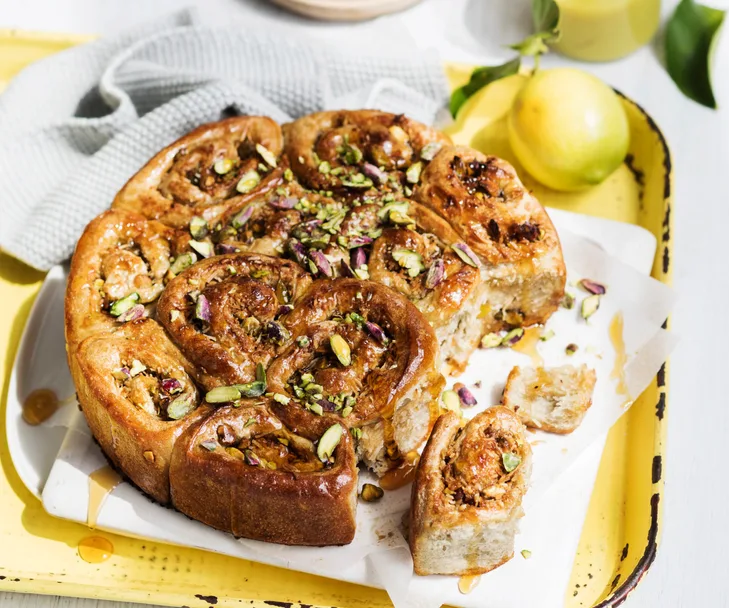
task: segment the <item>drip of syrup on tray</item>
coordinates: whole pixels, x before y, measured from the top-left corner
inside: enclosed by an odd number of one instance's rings
[[[121,477],[108,465],[93,472],[89,477],[89,499],[87,515],[87,523],[89,527],[95,528],[98,516],[102,506],[106,498],[121,481]]]
[[[387,491],[395,490],[404,486],[413,481],[419,460],[419,455],[415,450],[405,455],[396,467],[386,472],[379,481],[380,487]]]
[[[467,576],[460,576],[458,584],[459,591],[463,594],[468,594],[479,584],[481,577],[480,575],[471,575]]]
[[[95,564],[101,563],[109,559],[113,554],[114,548],[112,542],[105,538],[100,536],[90,536],[81,540],[78,545],[78,553],[81,558],[88,563]]]
[[[624,320],[621,312],[617,312],[613,317],[610,324],[609,331],[610,339],[615,352],[615,362],[610,378],[617,380],[616,392],[626,398],[626,400],[622,407],[628,407],[632,402],[632,398],[628,390],[625,375],[625,368],[627,361],[627,357],[625,349],[624,332]]]
[[[511,346],[512,350],[513,350],[530,357],[534,366],[540,368],[543,364],[543,360],[540,354],[538,353],[537,348],[541,334],[541,327],[536,326],[525,329],[524,334],[520,340]]]
[[[55,392],[49,389],[36,389],[29,394],[23,402],[22,411],[22,415],[23,419],[27,424],[35,426],[40,424],[47,420],[57,411],[60,406],[60,402]]]

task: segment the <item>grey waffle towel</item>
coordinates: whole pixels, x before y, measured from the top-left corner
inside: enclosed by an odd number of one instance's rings
[[[447,97],[447,86],[438,55],[419,52],[391,57],[325,46],[258,28],[215,28],[197,25],[195,13],[185,11],[119,36],[86,44],[63,52],[24,69],[0,97],[0,209],[0,248],[38,269],[47,269],[69,257],[86,223],[109,206],[116,192],[154,153],[198,125],[221,118],[221,112],[232,107],[242,114],[265,114],[280,122],[321,109],[368,107],[403,113],[430,123]]]

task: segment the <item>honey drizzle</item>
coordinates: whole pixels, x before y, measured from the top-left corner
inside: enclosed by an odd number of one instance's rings
[[[53,390],[41,388],[33,391],[25,398],[22,408],[22,416],[24,421],[28,424],[34,426],[38,425],[49,419],[59,408],[61,404],[56,394]]]
[[[481,579],[481,575],[470,575],[466,576],[460,576],[458,584],[459,591],[463,594],[469,594],[479,583]]]
[[[537,350],[537,346],[541,333],[541,326],[535,326],[525,329],[524,334],[520,340],[510,347],[513,350],[530,357],[534,366],[540,368],[543,364],[543,359]]]
[[[95,564],[101,563],[109,559],[113,554],[114,548],[112,542],[103,537],[97,536],[90,536],[81,540],[78,545],[78,551],[79,557],[88,563]]]
[[[625,368],[627,361],[627,355],[625,350],[624,333],[624,321],[622,312],[617,312],[612,318],[609,329],[609,334],[611,342],[615,352],[615,362],[610,378],[617,380],[616,392],[620,395],[625,396],[626,400],[622,407],[628,407],[632,402],[632,398],[629,393],[625,377]]]
[[[404,486],[413,481],[417,468],[419,460],[419,454],[414,451],[407,453],[401,460],[399,464],[394,468],[387,471],[379,481],[379,484],[382,489],[389,491],[395,490]]]
[[[121,481],[121,477],[108,465],[93,472],[89,477],[89,498],[87,514],[87,525],[92,528],[96,528],[97,519],[101,509],[107,497]]]

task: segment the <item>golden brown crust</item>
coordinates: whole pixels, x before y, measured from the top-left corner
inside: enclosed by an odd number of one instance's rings
[[[412,491],[409,540],[417,574],[480,574],[499,566],[511,557],[513,545],[507,556],[484,561],[479,551],[484,551],[484,538],[475,541],[484,530],[497,530],[499,526],[508,527],[521,516],[521,502],[527,488],[531,467],[531,449],[525,435],[524,426],[508,408],[497,406],[480,413],[463,426],[456,413],[448,412],[439,418],[422,454]],[[459,536],[462,546],[452,548],[454,552],[460,551],[460,557],[442,556],[444,563],[433,563],[433,546],[443,534]],[[508,471],[505,456],[516,459],[516,466]]]
[[[324,406],[324,416],[312,414],[306,398],[298,404],[274,405],[275,411],[290,428],[303,434],[315,432],[334,421],[350,426],[359,427],[383,419],[392,419],[396,406],[418,384],[422,384],[427,392],[433,382],[422,370],[434,370],[437,353],[437,344],[431,327],[419,312],[403,298],[394,298],[390,290],[376,283],[351,279],[340,279],[333,281],[318,281],[297,304],[293,311],[284,318],[283,324],[291,332],[292,342],[271,364],[268,371],[271,391],[296,399],[300,387],[307,390],[301,379],[304,374],[310,374],[312,383],[321,388],[318,402]],[[334,336],[340,336],[351,360],[348,365],[343,365],[336,353],[332,340]],[[299,346],[302,337],[307,345]],[[345,416],[347,406],[352,410]]]
[[[82,342],[74,358],[78,372],[74,375],[79,403],[94,436],[111,461],[146,493],[163,505],[169,501],[168,470],[174,442],[190,424],[205,417],[211,411],[204,403],[194,381],[195,370],[184,358],[157,323],[148,319],[133,322],[112,334],[92,336]],[[189,412],[179,419],[170,418],[168,408],[177,399],[189,401]],[[174,380],[172,389],[164,391],[165,381]],[[135,361],[145,368],[138,372]]]
[[[266,160],[255,147],[261,145],[278,159],[282,153],[283,141],[280,126],[268,117],[247,116],[231,118],[200,126],[158,153],[134,176],[126,184],[115,198],[111,208],[130,210],[173,227],[185,227],[193,216],[200,216],[212,223],[224,212],[228,204],[239,199],[252,197],[280,184],[284,168],[280,165],[273,169],[269,164],[265,172],[258,165],[267,166]],[[252,171],[258,173],[261,182],[247,193],[241,194],[236,188],[241,178]],[[224,173],[215,169],[215,161],[231,161],[231,166]]]
[[[357,493],[357,468],[351,438],[345,430],[333,456],[334,464],[326,467],[317,457],[313,443],[290,432],[262,406],[246,405],[237,408],[225,407],[190,428],[175,445],[170,472],[173,505],[182,512],[218,529],[232,532],[235,536],[293,545],[338,545],[350,543],[355,533],[355,505]]]
[[[251,382],[254,378],[257,363],[267,366],[288,339],[282,331],[281,319],[311,283],[309,275],[293,262],[254,254],[228,254],[214,257],[200,262],[184,272],[170,282],[160,300],[158,308],[158,318],[185,355],[201,370],[200,380],[205,388]],[[200,319],[198,310],[204,300],[209,312],[209,320]]]
[[[405,173],[409,167],[422,160],[421,154],[427,144],[447,145],[451,141],[446,135],[404,116],[373,110],[353,111],[325,111],[305,116],[283,127],[286,141],[285,151],[290,160],[293,171],[305,185],[315,190],[330,190],[353,196],[360,196],[372,187],[382,190],[400,190],[408,184]],[[367,181],[352,179],[355,174],[361,174]],[[327,163],[327,169],[321,170],[321,163]]]
[[[65,305],[66,328],[66,339],[71,351],[85,338],[98,333],[110,332],[123,324],[109,313],[109,308],[112,303],[135,293],[139,295],[139,303],[145,305],[147,315],[164,288],[170,275],[170,259],[183,248],[185,236],[157,222],[147,222],[143,216],[121,210],[110,210],[101,214],[88,225],[78,243],[73,258],[67,285]]]

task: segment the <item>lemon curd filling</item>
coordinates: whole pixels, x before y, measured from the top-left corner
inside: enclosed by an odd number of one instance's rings
[[[578,59],[590,61],[609,61],[628,55],[648,42],[656,32],[659,22],[660,0],[557,0],[560,10],[560,28],[562,35],[555,47],[563,54]]]

